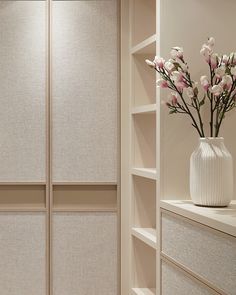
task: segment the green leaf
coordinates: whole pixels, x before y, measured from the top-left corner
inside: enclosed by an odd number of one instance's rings
[[[175,62],[173,64],[177,70],[180,66],[179,63]]]
[[[175,109],[173,109],[169,111],[169,114],[173,114],[177,113],[177,110]]]
[[[199,95],[198,94],[198,88],[196,86],[193,90],[195,96]]]
[[[204,105],[205,103],[205,99],[202,99],[199,103],[199,105],[200,107]]]

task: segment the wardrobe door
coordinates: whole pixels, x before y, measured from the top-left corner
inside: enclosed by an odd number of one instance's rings
[[[71,213],[54,213],[53,233],[54,248],[53,265],[54,278],[53,291],[53,295],[76,295],[80,294],[99,295],[117,295],[117,264],[116,217],[115,213]]]
[[[0,293],[6,295],[26,295],[30,294],[37,295],[46,295],[46,223],[45,202],[46,160],[46,118],[45,106],[46,80],[46,1],[13,1],[0,1]]]
[[[52,243],[53,295],[86,295],[118,295],[118,263],[117,254],[118,250],[117,225],[117,162],[118,126],[117,122],[118,102],[118,6],[116,0],[102,0],[88,1],[53,1],[52,14],[52,164],[53,196]]]
[[[45,213],[18,213],[2,212],[0,216],[0,286],[1,294],[8,295],[28,295],[26,294],[42,295],[46,295],[46,276],[45,272],[46,268],[45,255],[46,248],[45,237]]]
[[[45,152],[46,148],[45,143],[45,92],[46,69],[45,64],[46,59],[45,48],[46,31],[45,24],[45,1],[0,1],[0,111],[0,182],[45,182]]]
[[[52,53],[53,63],[52,81],[53,93],[53,181],[58,182],[117,182],[117,119],[118,73],[117,66],[118,60],[117,27],[117,0],[100,0],[86,1],[53,1]]]

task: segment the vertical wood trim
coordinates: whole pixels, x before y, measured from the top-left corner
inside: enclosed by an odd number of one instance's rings
[[[48,138],[48,127],[49,123],[48,112],[49,89],[48,76],[48,65],[49,61],[48,52],[49,43],[48,36],[48,1],[49,0],[45,1],[45,12],[46,18],[45,20],[46,24],[45,28],[46,50],[46,82],[45,80],[46,86],[46,105],[45,103],[46,109],[46,128],[45,132],[46,136],[46,151],[45,149],[46,155],[46,163],[45,167],[46,171],[45,170],[46,178],[46,294],[49,295],[49,243],[49,230],[48,232],[49,224],[49,213],[48,202],[49,198],[48,181],[48,156],[49,158],[48,151],[48,145],[49,147]]]
[[[156,130],[156,137],[157,143],[156,147],[157,151],[156,157],[157,165],[158,181],[157,185],[156,210],[157,234],[157,242],[156,265],[156,295],[162,295],[162,275],[161,258],[162,236],[161,214],[160,205],[160,201],[163,197],[163,186],[162,173],[163,169],[162,148],[162,143],[161,138],[163,138],[163,132],[161,116],[161,98],[160,100],[161,93],[160,89],[156,87],[156,100],[157,108],[156,125],[157,123]],[[156,47],[156,52],[157,56],[161,56],[161,7],[162,3],[161,0],[156,2],[156,34],[157,38]],[[157,77],[158,79],[158,74]]]
[[[117,197],[117,295],[121,294],[121,0],[117,0],[117,45],[118,49],[117,66],[118,67],[117,72],[118,89],[117,98],[117,137],[118,135],[117,142]]]
[[[134,71],[133,56],[129,53],[132,46],[133,35],[134,21],[134,4],[135,6],[134,0],[129,0],[129,8],[128,16],[129,20],[128,25],[128,30],[129,34],[128,41],[129,66],[129,94],[128,117],[130,142],[129,143],[129,173],[130,181],[129,196],[130,200],[129,219],[128,227],[129,233],[129,241],[130,245],[129,254],[129,283],[128,288],[129,286],[128,292],[130,293],[134,285],[136,278],[134,267],[134,247],[131,229],[132,229],[134,217],[134,196],[133,181],[133,177],[131,173],[131,169],[133,168],[134,164],[135,155],[134,154],[135,150],[134,149],[134,129],[133,118],[131,114],[131,108],[135,105],[134,90],[134,74],[133,76]]]
[[[49,294],[52,295],[53,293],[53,280],[52,257],[53,257],[52,253],[53,249],[52,244],[53,239],[52,234],[52,222],[53,214],[52,216],[53,201],[53,197],[52,176],[52,21],[53,13],[52,15],[53,0],[49,0],[49,29],[48,27],[49,33],[49,132],[49,165],[49,233],[50,237],[49,242],[50,262],[49,269],[49,277],[50,281],[49,288]]]
[[[121,36],[122,34],[121,43],[121,73],[122,77],[121,82],[121,169],[122,173],[121,178],[121,249],[121,295],[125,295],[130,294],[129,285],[130,287],[130,269],[131,263],[130,259],[131,243],[129,228],[130,220],[130,180],[131,178],[129,168],[130,170],[130,123],[129,118],[130,90],[130,79],[129,72],[130,70],[129,63],[129,4],[130,0],[121,0]]]
[[[51,7],[52,5],[51,0],[46,0],[46,29],[47,59],[46,66],[47,64],[46,71],[46,110],[46,258],[47,262],[46,264],[47,270],[46,268],[47,295],[52,295],[52,277],[51,248],[52,250],[51,243],[51,233],[52,203],[51,198],[52,200],[52,191],[51,168],[51,79],[51,20]]]

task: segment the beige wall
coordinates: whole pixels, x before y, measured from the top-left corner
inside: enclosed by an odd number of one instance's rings
[[[234,22],[235,16],[236,2],[232,0],[220,1],[222,0],[182,0],[180,1],[166,0],[161,2],[160,41],[161,55],[168,59],[170,48],[174,46],[180,46],[184,48],[185,57],[189,62],[190,69],[193,74],[193,78],[199,80],[200,76],[207,72],[207,67],[199,52],[203,43],[205,43],[209,36],[215,37],[216,41],[215,50],[220,53],[228,53],[236,50],[236,44],[234,36]],[[189,198],[189,159],[192,152],[196,147],[198,136],[185,117],[173,116],[168,115],[168,111],[165,106],[162,106],[161,118],[162,128],[162,135],[161,139],[162,143],[162,171],[163,198],[168,199],[182,199]],[[225,138],[226,144],[233,156],[236,170],[236,141],[234,127],[236,120],[236,110],[234,110],[225,121],[221,134]],[[162,90],[161,99],[164,100],[167,98],[167,92]]]

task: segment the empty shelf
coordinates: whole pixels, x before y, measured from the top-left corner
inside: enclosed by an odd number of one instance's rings
[[[156,229],[152,228],[132,228],[132,235],[139,239],[151,247],[155,249],[156,249]]]
[[[135,46],[131,48],[130,53],[133,54],[151,54],[155,55],[156,51],[156,34],[153,35],[141,42]]]
[[[154,289],[144,288],[132,288],[132,291],[133,295],[154,295],[156,294],[156,290],[153,288]]]
[[[148,113],[152,114],[156,112],[157,105],[155,104],[148,104],[150,105],[146,105],[135,107],[132,109],[132,114],[150,114]]]
[[[131,171],[132,174],[138,176],[147,178],[156,180],[157,176],[156,169],[154,168],[132,168]]]

